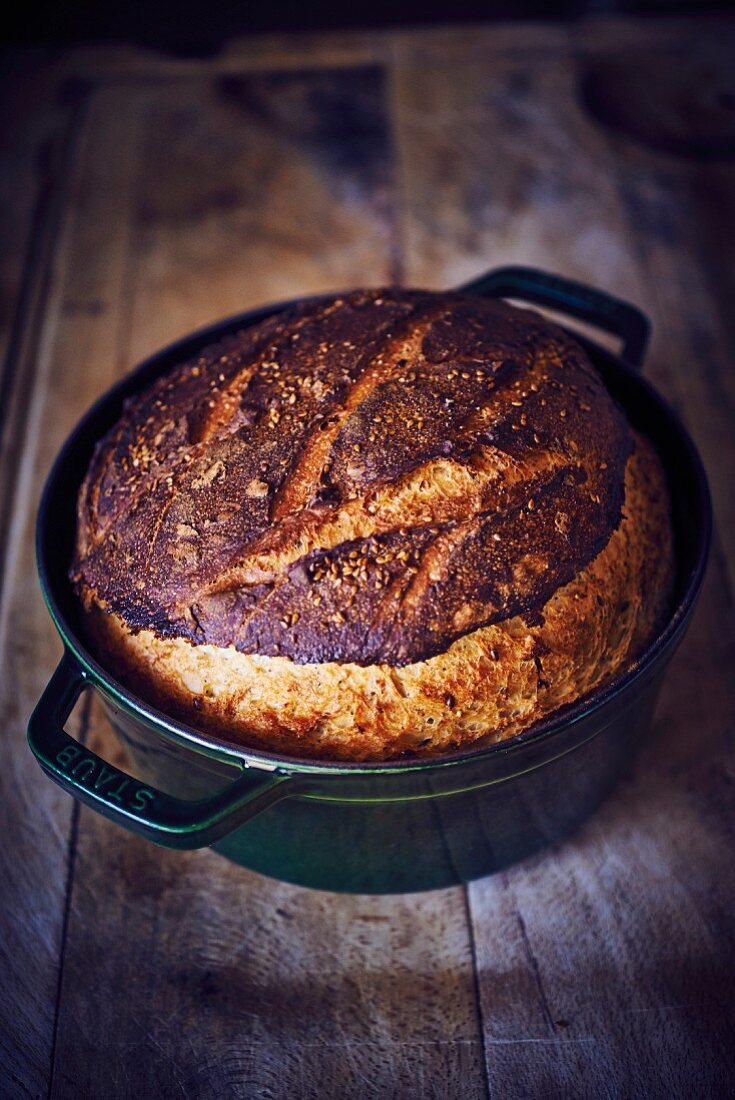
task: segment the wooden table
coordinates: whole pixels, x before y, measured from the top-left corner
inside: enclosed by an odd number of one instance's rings
[[[735,22],[722,17],[642,22],[598,18],[565,27],[524,25],[284,38],[234,43],[215,60],[174,60],[120,47],[17,53],[0,89],[5,115],[17,122],[6,141],[0,185],[8,239],[0,259],[3,294],[2,462],[0,468],[2,706],[0,1094],[11,1097],[535,1097],[714,1097],[735,1095],[735,907],[733,726],[735,533],[735,161],[666,150],[597,123],[579,98],[580,75],[592,64],[633,62],[643,109],[665,80],[720,97],[695,109],[731,110],[733,89],[719,87],[735,44]],[[400,897],[338,896],[298,889],[243,871],[207,850],[183,854],[157,849],[82,809],[41,775],[24,743],[25,722],[61,651],[34,576],[33,525],[40,487],[55,453],[81,413],[115,378],[160,345],[221,316],[273,299],[390,280],[442,288],[509,261],[533,264],[589,281],[641,304],[656,327],[647,372],[686,419],[708,466],[718,519],[712,563],[694,624],[671,669],[650,738],[633,773],[578,835],[535,859],[469,887]],[[93,702],[74,718],[80,736],[104,754],[117,751]]]

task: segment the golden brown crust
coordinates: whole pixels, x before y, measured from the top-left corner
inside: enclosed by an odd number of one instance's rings
[[[127,406],[124,417],[98,446],[80,495],[77,549],[72,576],[86,607],[102,606],[133,631],[305,664],[410,667],[444,653],[462,637],[521,616],[529,622],[602,551],[620,522],[625,468],[633,444],[627,424],[578,344],[541,317],[497,302],[430,292],[382,290],[302,306],[204,351],[196,361],[180,366]]]
[[[242,654],[232,647],[225,649],[158,637],[152,630],[134,631],[119,617],[92,607],[87,615],[91,634],[107,665],[139,694],[184,721],[249,746],[294,755],[358,761],[389,759],[405,754],[428,754],[507,738],[609,681],[639,655],[667,614],[673,580],[673,554],[664,475],[654,450],[640,437],[626,470],[624,519],[600,554],[568,584],[556,591],[531,623],[520,616],[465,634],[440,655],[399,668],[383,664],[366,667],[355,664],[299,664],[286,658]]]
[[[579,346],[560,330],[529,311],[458,295],[383,290],[304,305],[205,350],[196,361],[181,365],[128,405],[119,423],[98,446],[80,494],[76,555],[72,573],[95,647],[120,679],[167,712],[235,742],[296,755],[360,761],[438,752],[511,736],[612,679],[641,653],[667,612],[673,583],[673,555],[664,472],[650,444],[633,433]]]

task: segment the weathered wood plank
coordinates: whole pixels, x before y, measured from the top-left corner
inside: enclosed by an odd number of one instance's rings
[[[349,71],[309,70],[250,74],[171,84],[151,90],[150,113],[141,151],[142,165],[133,216],[139,267],[130,318],[132,337],[129,359],[134,362],[157,346],[200,325],[259,303],[350,286],[363,279],[384,283],[398,276],[389,133],[381,112],[384,78],[381,69],[368,65]]]
[[[159,52],[121,43],[96,44],[92,46],[78,45],[59,60],[65,70],[84,74],[88,79],[105,81],[132,80],[138,83],[149,81],[161,82],[173,79],[210,79],[216,75],[259,71],[270,72],[301,68],[350,68],[382,60],[388,37],[378,30],[341,31],[304,33],[277,33],[236,38],[224,43],[215,55],[208,57],[165,56]]]
[[[65,972],[54,1096],[71,1097],[99,1090],[114,1097],[141,1094],[152,1097],[293,1096],[311,1097],[360,1095],[442,1097],[452,1095],[484,1096],[467,927],[460,892],[393,898],[347,897],[305,890],[266,880],[227,863],[212,852],[182,854],[163,851],[87,819],[83,810]],[[110,996],[90,997],[91,982]]]
[[[66,111],[57,104],[57,82],[37,65],[38,57],[35,51],[21,52],[6,59],[0,79],[0,106],[3,125],[0,135],[0,307],[0,361],[4,361],[16,318],[37,202],[44,186],[51,146],[66,121]]]
[[[647,372],[682,413],[700,449],[708,471],[731,590],[735,590],[735,503],[730,472],[735,466],[735,327],[732,304],[735,293],[735,265],[731,262],[735,234],[735,158],[700,159],[667,154],[603,126],[608,149],[606,160],[611,178],[615,180],[644,286],[644,304],[655,325]],[[642,94],[641,78],[635,75],[636,64],[653,71],[659,82],[647,127],[653,132],[657,118],[665,132],[678,130],[686,137],[693,120],[682,104],[698,104],[700,124],[721,135],[727,114],[720,102],[730,86],[735,43],[735,19],[688,21],[685,33],[634,36],[629,25],[626,32],[635,46],[629,78],[633,96]],[[626,28],[617,26],[611,41],[594,21],[580,33],[579,47],[585,72],[616,58],[622,74],[628,62],[619,44]]]
[[[707,468],[730,590],[735,592],[735,495],[732,490],[732,472],[735,467],[735,329],[732,307],[735,277],[729,255],[735,236],[735,163],[709,167],[669,159],[667,164],[654,154],[619,141],[614,142],[614,161],[648,291],[648,310],[655,325],[648,372],[675,405],[690,428]]]
[[[54,74],[37,65],[39,51],[21,51],[7,60],[0,82],[0,116],[4,120],[0,137],[0,563],[4,558],[19,456],[22,449],[28,408],[33,387],[37,345],[48,289],[49,260],[54,250],[65,199],[63,182],[74,147],[78,116],[73,98],[64,94]],[[0,573],[0,601],[2,597],[2,577]]]
[[[637,771],[578,836],[550,853],[470,888],[490,1092],[502,1096],[662,1096],[725,1095],[734,1087],[730,1049],[735,1023],[730,993],[733,971],[733,897],[732,695],[728,673],[733,657],[733,614],[726,568],[721,560],[714,569],[694,628],[667,682],[654,735]],[[464,55],[461,68],[443,43],[402,41],[395,83],[405,199],[408,280],[447,286],[496,263],[530,263],[577,277],[642,303],[656,324],[651,373],[689,421],[708,458],[716,496],[725,496],[733,445],[727,334],[716,303],[705,296],[711,265],[696,235],[714,245],[717,224],[730,224],[728,200],[702,212],[688,188],[693,177],[711,189],[730,179],[730,167],[691,169],[619,145],[586,116],[580,103],[572,44],[550,43],[545,55],[520,43],[507,55],[458,35],[454,47]],[[721,513],[726,546],[735,530],[728,505]],[[665,241],[656,229],[661,220],[677,228]],[[688,374],[691,361],[706,364],[706,376]]]
[[[641,290],[614,181],[599,165],[607,150],[606,138],[587,122],[576,102],[575,70],[571,45],[563,30],[538,27],[525,49],[513,48],[507,54],[493,50],[494,28],[486,28],[452,39],[450,49],[440,38],[436,45],[410,39],[397,43],[394,87],[405,213],[403,233],[408,281],[438,287],[456,285],[502,263],[522,263],[570,275],[638,300]]]
[[[112,379],[116,325],[114,310],[127,242],[119,231],[121,202],[127,186],[127,160],[118,151],[129,148],[128,113],[108,117],[92,109],[82,129],[71,173],[67,206],[50,281],[47,311],[38,342],[34,387],[25,426],[24,449],[15,461],[16,493],[4,567],[6,597],[0,618],[0,695],[6,741],[5,766],[0,777],[0,827],[3,839],[0,861],[3,903],[0,909],[0,961],[3,978],[0,1008],[0,1091],[5,1096],[39,1096],[47,1093],[53,1040],[73,803],[42,776],[25,743],[25,723],[62,649],[41,598],[34,566],[33,534],[36,507],[45,473],[68,432],[99,390]],[[112,178],[108,165],[114,149],[118,150],[117,174]]]
[[[64,960],[52,1095],[239,1096],[343,1096],[370,1091],[387,1096],[486,1095],[465,899],[461,889],[419,898],[352,898],[300,890],[241,871],[210,852],[172,853],[146,845],[82,809]],[[264,300],[392,278],[396,261],[390,137],[386,124],[382,73],[374,68],[256,75],[222,83],[147,84],[131,204],[123,216],[134,257],[117,303],[122,316],[117,357],[121,367],[192,327]],[[116,751],[104,719],[93,710],[89,742],[110,756]],[[127,90],[116,88],[105,109],[115,112],[116,95],[129,102]]]
[[[735,1014],[731,993],[735,969],[734,873],[732,859],[735,794],[732,781],[732,748],[727,742],[734,718],[727,674],[735,654],[735,633],[721,626],[714,653],[711,642],[714,621],[722,622],[722,578],[714,567],[694,625],[666,681],[653,733],[633,773],[579,834],[552,852],[470,888],[491,1091],[511,1096],[598,1097],[641,1096],[664,1098],[731,1095],[735,1082],[732,1054]]]

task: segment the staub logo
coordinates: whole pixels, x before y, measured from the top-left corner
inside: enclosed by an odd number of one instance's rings
[[[106,799],[114,801],[131,810],[144,811],[155,797],[155,792],[143,786],[129,777],[124,776],[116,769],[110,767],[97,758],[85,752],[81,746],[67,745],[56,755],[56,761],[68,774],[91,790],[103,793]]]

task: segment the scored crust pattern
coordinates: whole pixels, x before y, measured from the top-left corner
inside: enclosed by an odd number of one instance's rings
[[[302,305],[208,348],[128,403],[122,419],[98,445],[80,494],[77,545],[71,576],[84,602],[114,613],[132,630],[307,664],[327,662],[402,667],[444,652],[458,639],[485,626],[522,616],[531,624],[556,591],[567,584],[599,554],[621,521],[627,461],[633,449],[632,432],[579,345],[546,319],[502,303],[446,293],[378,289]]]

